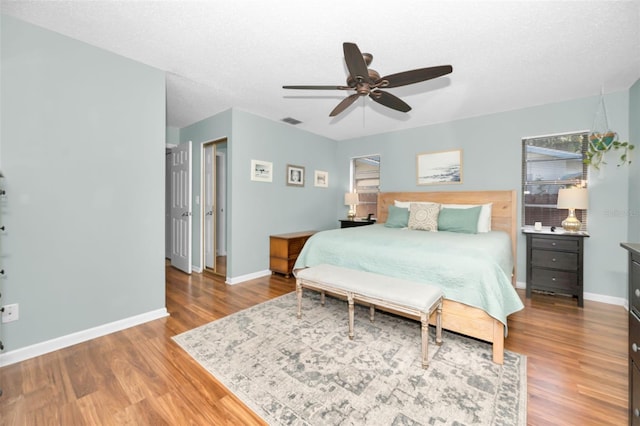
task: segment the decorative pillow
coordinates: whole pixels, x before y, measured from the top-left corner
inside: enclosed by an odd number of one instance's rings
[[[463,233],[476,234],[478,227],[478,219],[481,212],[482,206],[475,206],[477,207],[465,208],[441,208],[438,218],[438,230]]]
[[[477,230],[478,233],[483,233],[491,231],[491,225],[492,203],[488,203],[480,205],[462,204],[442,204],[442,208],[459,209],[466,209],[474,207],[481,206],[482,208],[478,217]]]
[[[409,214],[409,209],[397,207],[393,205],[389,205],[388,214],[387,220],[384,225],[385,227],[396,228],[404,228],[408,226]]]
[[[430,231],[433,232],[438,232],[438,217],[440,210],[440,204],[434,203],[411,203],[409,210],[409,218],[408,225],[409,229]]]

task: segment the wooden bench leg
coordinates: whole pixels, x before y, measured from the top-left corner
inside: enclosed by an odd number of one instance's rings
[[[320,301],[322,306],[325,306],[325,291],[321,291],[320,296]]]
[[[296,283],[297,303],[297,318],[300,319],[301,317],[302,298],[303,292],[301,283],[298,280]]]
[[[421,313],[421,337],[422,367],[426,369],[429,365],[428,358],[428,346],[429,328],[428,313]]]
[[[370,322],[374,322],[375,310],[375,305],[371,304],[370,307]]]
[[[348,300],[349,320],[349,338],[352,340],[354,336],[354,302],[353,293],[348,293],[347,296]]]
[[[436,309],[436,344],[438,345],[442,345],[442,311],[443,303],[442,299],[441,299]]]

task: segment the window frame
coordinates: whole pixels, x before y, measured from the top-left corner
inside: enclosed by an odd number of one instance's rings
[[[522,138],[521,145],[522,150],[521,167],[521,226],[532,226],[537,222],[542,222],[543,226],[548,227],[553,226],[560,227],[562,222],[568,215],[567,209],[557,209],[557,193],[559,189],[564,188],[576,187],[587,188],[588,176],[588,165],[583,162],[584,156],[588,146],[588,130],[570,132]],[[556,161],[567,166],[570,162],[574,167],[565,167],[562,177],[567,176],[563,179],[534,179],[534,164],[552,163]],[[559,150],[543,146],[562,143],[562,139],[567,139],[566,144],[575,144],[580,143],[580,151]],[[582,231],[587,231],[587,210],[577,210],[576,215],[582,223]],[[531,194],[531,187],[545,187],[545,190],[535,194]],[[538,148],[537,153],[533,154],[527,146],[534,146]],[[580,168],[576,167],[575,161],[580,161]],[[537,170],[549,170],[548,165],[546,169],[542,168]]]
[[[381,154],[372,154],[370,155],[364,155],[351,158],[350,165],[350,191],[359,193],[359,202],[356,206],[356,217],[366,217],[371,213],[373,217],[377,217],[377,195],[380,190],[380,174]],[[362,160],[377,161],[377,172],[366,173],[366,171],[358,176],[358,170],[357,162]],[[363,189],[358,185],[358,181],[363,181],[366,180],[377,180],[377,185],[364,187],[368,189]]]

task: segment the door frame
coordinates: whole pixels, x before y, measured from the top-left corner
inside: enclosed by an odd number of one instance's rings
[[[200,153],[201,162],[200,173],[200,246],[200,263],[203,272],[207,270],[217,274],[223,275],[216,271],[217,268],[211,269],[206,267],[205,250],[205,205],[204,201],[205,193],[205,180],[206,176],[205,169],[205,148],[211,145],[218,145],[224,143],[228,143],[228,137],[212,140],[201,144]],[[217,184],[215,176],[216,172],[215,153],[218,151],[214,148],[213,169],[212,177],[214,175],[213,198],[215,204],[212,229],[213,229],[213,245],[214,265],[216,265],[217,249],[218,242],[216,233],[217,231],[217,200],[216,198]]]

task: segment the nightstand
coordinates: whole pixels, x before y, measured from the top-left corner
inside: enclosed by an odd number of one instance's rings
[[[377,221],[374,219],[342,219],[344,220],[340,220],[340,228],[346,228],[362,226],[371,225],[375,223]]]
[[[522,230],[526,234],[527,244],[527,252],[526,261],[527,267],[526,290],[526,297],[530,299],[532,291],[539,291],[560,294],[570,295],[577,298],[578,307],[583,307],[583,266],[584,238],[590,235],[585,232],[567,233],[559,227],[552,233],[549,228],[545,228],[541,231],[536,231],[532,228],[527,227]]]
[[[306,242],[317,231],[305,231],[301,232],[297,232],[270,236],[270,268],[272,274],[279,273],[284,274],[286,278],[290,277],[296,260]]]

